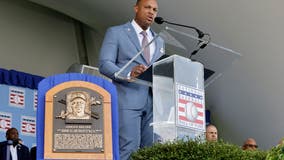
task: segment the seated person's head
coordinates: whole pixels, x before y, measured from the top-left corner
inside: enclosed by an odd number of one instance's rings
[[[258,147],[255,140],[252,138],[248,138],[244,143],[242,147],[243,150],[256,150]]]
[[[210,142],[214,142],[218,140],[218,133],[217,129],[214,125],[210,124],[206,126],[206,141]]]
[[[14,141],[19,139],[19,137],[18,130],[15,128],[11,128],[7,130],[6,133],[6,138],[7,140],[11,140]]]

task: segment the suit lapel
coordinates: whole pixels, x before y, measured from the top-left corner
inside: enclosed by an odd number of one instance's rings
[[[22,149],[21,145],[19,146],[17,146],[17,154],[18,160],[21,159],[22,159],[22,154],[21,150],[22,152],[21,148]]]
[[[6,158],[8,155],[7,155],[7,149],[9,147],[7,143],[5,144],[5,146],[3,147],[4,150],[1,151],[3,153],[4,156],[3,156],[3,158]],[[9,156],[11,156],[9,155]],[[10,152],[9,152],[10,153]],[[11,157],[10,158],[11,158]]]
[[[125,30],[127,35],[130,40],[134,45],[136,47],[137,51],[135,54],[139,52],[139,50],[140,52],[142,48],[136,33],[135,30],[130,22],[128,22],[125,26]],[[142,52],[140,56],[143,58],[144,63],[147,64],[146,58],[145,58],[143,53]]]
[[[135,31],[133,27],[129,21],[124,27],[124,30],[131,42],[133,43],[137,50],[137,54],[140,50],[141,51],[142,48],[140,44],[139,40]],[[161,53],[161,50],[163,50],[162,45],[163,44],[158,42],[158,38],[152,43],[155,43],[155,51],[153,57],[151,61],[151,64],[157,60],[163,53]],[[147,64],[147,62],[142,52],[141,56],[143,59],[145,64]],[[151,30],[151,32],[153,35],[153,36],[157,35],[156,33]]]
[[[141,46],[140,45],[139,40],[135,31],[133,27],[129,21],[128,24],[127,22],[124,28],[127,35],[130,40],[134,45],[137,49],[137,51],[140,51],[141,50]]]

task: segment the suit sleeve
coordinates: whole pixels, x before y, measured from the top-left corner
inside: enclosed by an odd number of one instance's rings
[[[101,48],[99,62],[99,69],[101,73],[114,80],[116,80],[118,79],[115,79],[114,74],[120,70],[120,69],[116,64],[118,53],[118,40],[117,35],[118,37],[118,31],[112,28],[108,29],[105,35],[105,37]]]

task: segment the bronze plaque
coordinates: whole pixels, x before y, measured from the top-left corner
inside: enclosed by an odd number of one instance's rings
[[[56,152],[103,152],[104,145],[103,142],[104,137],[103,134],[103,106],[102,102],[103,102],[102,96],[98,93],[94,91],[84,88],[76,87],[72,87],[61,91],[54,95],[53,104],[54,108],[53,113],[55,116],[53,120],[53,151]]]

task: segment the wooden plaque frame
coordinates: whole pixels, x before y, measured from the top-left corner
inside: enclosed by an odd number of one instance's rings
[[[66,160],[68,159],[73,160],[78,159],[82,160],[99,159],[105,159],[109,160],[113,159],[112,148],[112,137],[111,114],[111,95],[106,90],[99,86],[95,84],[89,82],[81,81],[69,81],[60,84],[56,86],[51,89],[46,93],[45,108],[45,118],[44,141],[44,159],[62,159]],[[97,92],[101,94],[103,98],[103,113],[104,121],[103,119],[104,127],[104,153],[91,153],[87,152],[81,153],[76,152],[66,153],[60,153],[56,152],[56,153],[52,151],[53,129],[53,119],[56,115],[53,115],[53,99],[54,95],[60,91],[69,88],[73,87],[80,87],[89,89]]]

